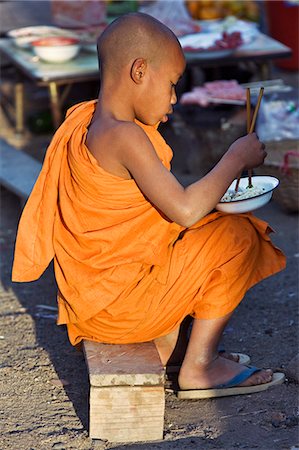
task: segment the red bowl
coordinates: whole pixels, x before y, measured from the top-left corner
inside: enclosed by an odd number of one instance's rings
[[[54,37],[48,37],[42,38],[35,40],[30,44],[33,46],[42,46],[51,47],[60,46],[71,45],[75,45],[79,44],[79,40],[75,38],[69,37],[56,37],[52,36]]]

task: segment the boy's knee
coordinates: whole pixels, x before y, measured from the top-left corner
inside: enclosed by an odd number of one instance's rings
[[[249,250],[253,246],[257,244],[259,238],[256,230],[254,226],[248,218],[243,216],[235,215],[226,216],[227,221],[223,224],[224,230],[224,235],[226,234],[227,238],[232,240],[233,244],[240,246],[244,246],[244,248]]]

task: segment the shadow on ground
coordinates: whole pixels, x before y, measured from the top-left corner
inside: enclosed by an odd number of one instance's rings
[[[11,271],[16,228],[21,210],[18,198],[3,189],[1,193],[1,209],[9,214],[1,214],[1,228],[6,231],[7,237],[2,244],[2,260],[1,281],[5,291],[13,291],[26,313],[30,315],[34,322],[36,341],[36,345],[46,351],[57,374],[58,379],[66,380],[71,384],[63,386],[85,429],[88,429],[88,399],[89,383],[83,354],[72,347],[69,342],[65,325],[57,327],[55,319],[56,312],[52,309],[40,308],[39,305],[57,308],[56,300],[57,290],[53,272],[53,265],[51,264],[42,277],[34,283],[11,283]]]

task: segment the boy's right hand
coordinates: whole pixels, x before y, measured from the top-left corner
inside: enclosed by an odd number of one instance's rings
[[[267,155],[265,148],[265,144],[261,142],[255,132],[247,135],[236,140],[229,148],[226,154],[231,156],[231,157],[239,159],[244,170],[248,169],[252,169],[261,165],[264,161]]]

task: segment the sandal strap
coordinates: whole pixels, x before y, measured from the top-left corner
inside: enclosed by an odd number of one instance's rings
[[[237,386],[241,383],[246,380],[253,374],[262,370],[262,369],[252,366],[248,366],[248,367],[228,381],[228,382],[222,384],[215,387],[215,389],[222,388],[227,388]]]

